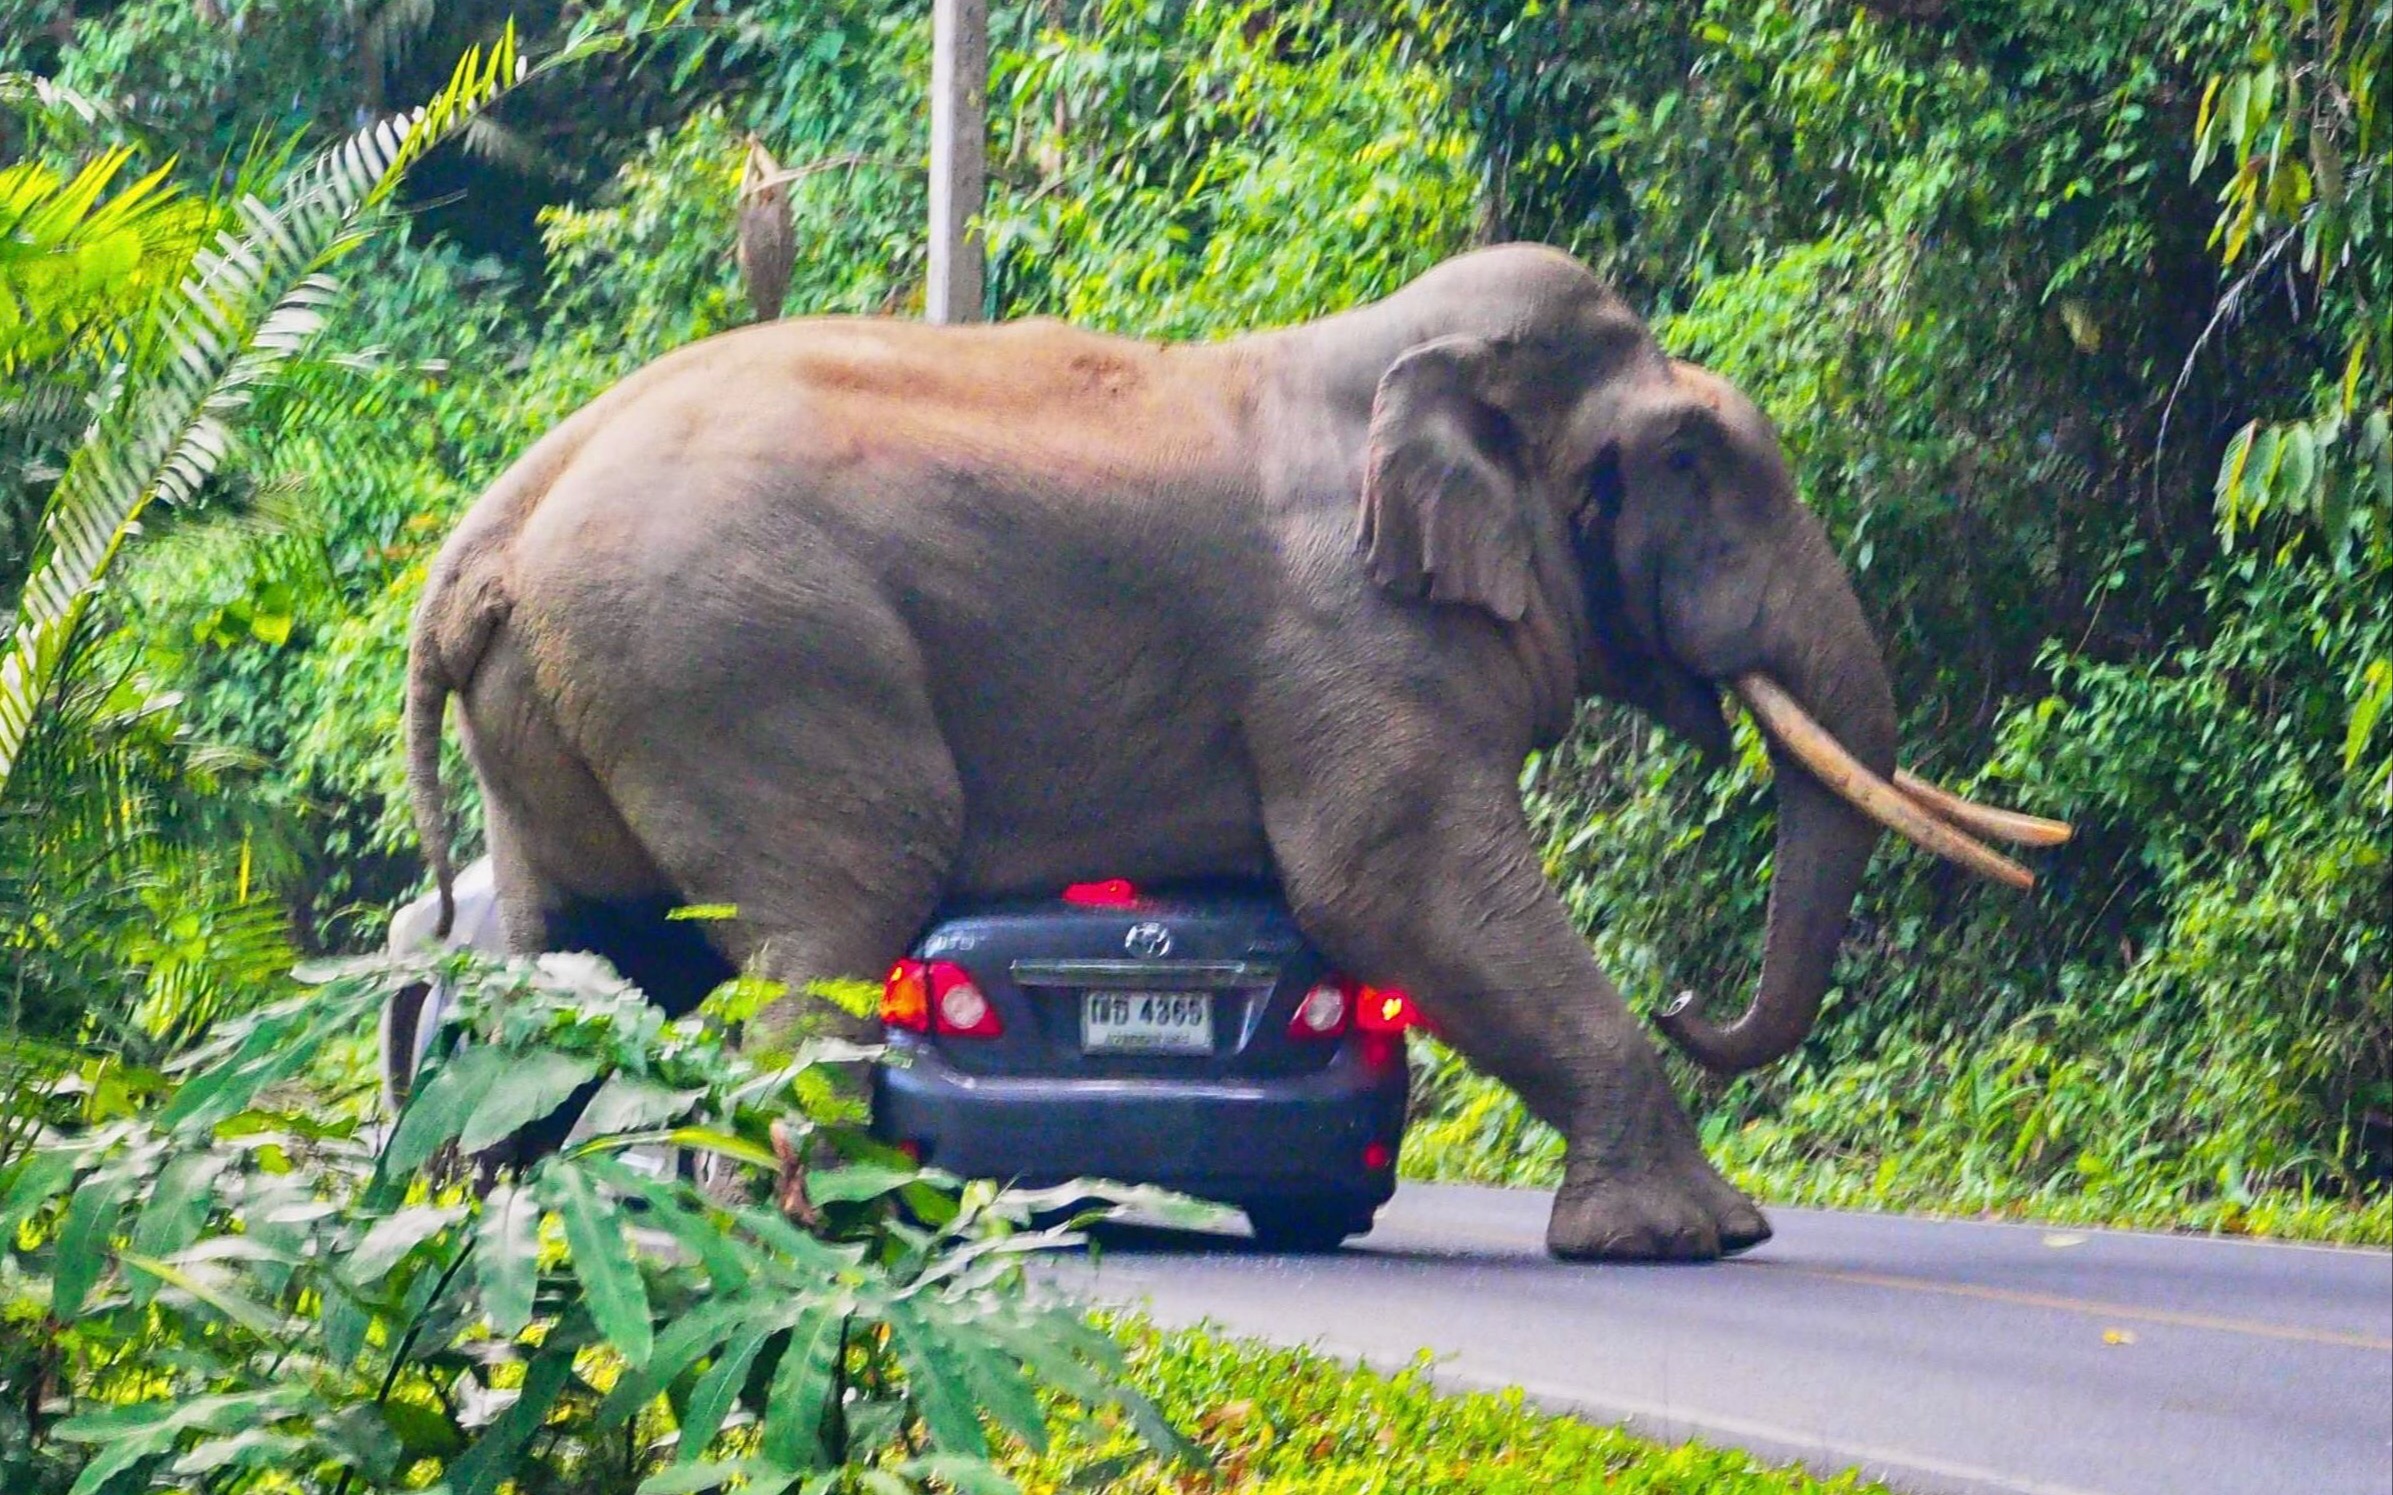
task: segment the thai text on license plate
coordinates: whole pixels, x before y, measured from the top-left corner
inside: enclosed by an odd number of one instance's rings
[[[1082,1029],[1083,1049],[1088,1052],[1183,1053],[1210,1053],[1213,1047],[1212,996],[1206,993],[1176,992],[1092,991],[1085,993]]]

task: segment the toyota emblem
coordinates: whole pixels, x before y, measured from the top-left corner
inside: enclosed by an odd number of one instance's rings
[[[1167,955],[1172,947],[1172,936],[1167,927],[1159,923],[1143,922],[1129,927],[1125,935],[1124,948],[1132,956],[1144,959],[1156,959]]]

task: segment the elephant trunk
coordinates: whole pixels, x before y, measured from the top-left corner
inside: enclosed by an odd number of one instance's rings
[[[1890,685],[1858,603],[1831,556],[1826,562],[1832,584],[1811,589],[1783,615],[1805,617],[1812,634],[1799,644],[1772,651],[1766,672],[1739,678],[1737,690],[1764,722],[1777,786],[1778,829],[1763,967],[1756,996],[1746,1013],[1722,1027],[1703,1018],[1690,995],[1681,995],[1657,1016],[1657,1025],[1696,1062],[1716,1073],[1733,1074],[1771,1063],[1802,1045],[1815,1024],[1856,893],[1880,832],[1880,825],[1806,763],[1815,760],[1781,727],[1787,716],[1808,718],[1881,784],[1895,770],[1896,724]],[[1798,710],[1779,715],[1789,696]]]

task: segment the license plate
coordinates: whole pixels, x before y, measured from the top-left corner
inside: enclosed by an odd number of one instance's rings
[[[1213,1049],[1212,996],[1205,993],[1173,992],[1093,991],[1084,995],[1082,1041],[1085,1052],[1208,1054]]]

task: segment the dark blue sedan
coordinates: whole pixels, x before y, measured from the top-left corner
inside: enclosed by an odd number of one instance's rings
[[[1323,1251],[1370,1229],[1376,1209],[1392,1195],[1408,1097],[1404,1030],[1416,1020],[1403,994],[1366,986],[1337,971],[1306,941],[1271,888],[1216,884],[1144,891],[1109,882],[1077,885],[1052,898],[954,908],[938,917],[885,979],[881,1008],[888,1058],[873,1072],[873,1129],[921,1161],[951,1173],[1045,1187],[1084,1177],[1157,1185],[1242,1209],[1269,1249]],[[383,1036],[385,1079],[402,1092],[442,1007],[439,993],[415,991],[396,999]],[[459,878],[458,939],[495,949],[494,893],[479,864]],[[432,921],[428,897],[393,919],[393,949],[425,940]]]

